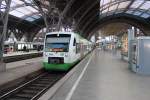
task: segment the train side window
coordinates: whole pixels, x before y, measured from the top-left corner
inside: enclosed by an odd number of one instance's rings
[[[76,39],[74,38],[73,46],[76,46]]]
[[[76,43],[76,53],[80,53],[80,43]]]

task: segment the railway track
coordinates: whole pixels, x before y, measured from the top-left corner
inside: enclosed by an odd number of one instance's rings
[[[35,78],[12,90],[6,93],[1,96],[0,95],[0,100],[36,100],[45,92],[52,86],[60,79],[66,74],[64,73],[49,73],[45,72],[47,73],[43,73]]]

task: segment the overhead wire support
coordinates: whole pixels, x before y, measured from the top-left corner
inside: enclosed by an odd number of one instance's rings
[[[7,29],[8,21],[9,12],[10,8],[11,0],[2,0],[0,2],[0,7],[1,9],[2,1],[3,1],[7,4],[6,5],[4,12],[3,10],[3,13],[1,13],[1,19],[0,19],[2,23],[1,29],[2,27],[2,33],[0,33],[0,63],[3,63],[3,59],[4,47],[4,42],[6,38]]]
[[[71,7],[75,0],[70,0],[66,6],[63,11],[59,16],[59,20],[57,26],[57,30],[60,31],[60,26],[61,28],[62,21],[66,15],[68,11]]]
[[[43,10],[40,4],[40,1],[33,0],[34,4],[38,7],[38,9],[42,16],[43,17],[46,28],[46,32],[50,31],[49,30],[49,25],[47,20],[47,16],[45,12]]]
[[[54,22],[53,21],[54,21],[54,17],[51,17],[52,16],[53,8],[56,9],[55,5],[56,5],[55,2],[51,0],[49,0],[49,6],[46,8],[47,9],[47,11],[44,11],[41,3],[43,3],[43,5],[46,0],[36,1],[36,0],[33,0],[34,4],[38,7],[38,9],[41,14],[44,20],[44,22],[46,27],[46,32],[48,32],[51,31],[51,29],[54,29],[50,27],[53,27],[54,25],[53,24]],[[48,20],[51,19],[51,21]],[[52,25],[50,26],[50,25]],[[52,19],[51,18],[52,18]]]

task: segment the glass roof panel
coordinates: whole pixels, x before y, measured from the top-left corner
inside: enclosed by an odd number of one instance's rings
[[[104,13],[108,12],[108,8],[104,10],[101,12]]]
[[[146,1],[140,8],[141,9],[149,9],[150,7],[150,1]]]
[[[36,9],[30,6],[27,6],[26,9],[33,12],[38,12]]]
[[[32,3],[32,0],[25,0],[26,3]]]
[[[146,18],[150,17],[150,15],[146,13],[144,13],[140,16]]]
[[[28,17],[24,20],[30,21],[34,21],[35,19],[31,17]]]
[[[109,7],[109,11],[116,10],[118,6],[118,4],[116,4],[114,5]]]
[[[14,7],[14,6],[23,4],[25,3],[20,0],[12,0],[11,3],[10,7]],[[2,4],[6,6],[6,5],[5,1],[2,1]]]
[[[25,3],[20,0],[12,0],[12,2],[15,2],[17,4],[22,4]]]
[[[101,4],[100,3],[101,7],[100,5],[100,11],[102,11],[101,16],[106,15],[108,15],[120,13],[125,13],[134,15],[146,18],[150,17],[150,12],[149,14],[150,8],[150,0],[133,0],[133,3],[132,0],[101,0],[100,2]],[[108,11],[109,9],[109,13]]]
[[[134,1],[134,3],[129,7],[132,8],[137,8],[145,1],[143,0],[138,0]]]
[[[19,0],[12,0],[11,3],[10,7],[12,8],[13,7],[17,7],[19,5],[23,5],[25,3]]]
[[[20,18],[21,17],[22,17],[26,15],[18,11],[14,10],[9,13],[10,14]]]
[[[100,3],[101,6],[106,4],[112,1],[112,0],[101,0]],[[113,0],[114,1],[114,0]]]
[[[13,1],[11,3],[11,7],[13,7],[17,5],[17,3]]]
[[[107,16],[112,15],[115,13],[115,10],[111,10],[113,11],[109,11],[107,14]]]
[[[133,13],[133,10],[130,10],[126,11],[126,13],[131,14]]]
[[[138,16],[139,15],[143,13],[140,11],[135,11],[133,14]]]
[[[123,2],[119,4],[118,9],[126,8],[129,4],[131,1],[125,1],[127,2]]]
[[[150,8],[147,12],[150,16]]]
[[[30,11],[27,9],[24,8],[26,7],[19,7],[21,8],[17,8],[16,10],[24,14],[30,14],[32,12]]]
[[[26,3],[31,3],[34,1],[30,0],[13,0],[11,1],[10,10],[9,14],[17,17],[20,18],[24,19],[28,21],[32,21],[41,17],[42,16],[38,14],[39,12],[39,11],[32,7],[28,5],[27,7],[25,4]],[[4,1],[2,2],[1,11],[5,11],[5,9],[2,9],[6,7],[6,5]],[[37,14],[36,15],[32,17],[33,14]]]
[[[122,13],[125,11],[123,10],[119,10],[115,12],[115,14]]]
[[[26,7],[21,7],[17,8],[14,10],[10,12],[10,14],[16,16],[17,17],[21,17],[19,18],[24,17],[30,15],[32,15],[32,13],[38,13],[38,11],[32,7],[28,6],[24,6]],[[17,13],[18,14],[18,12],[21,13],[23,13],[21,15],[17,15],[15,13],[13,12],[17,12]]]
[[[32,17],[36,19],[38,19],[42,16],[38,14],[39,15],[33,15]]]
[[[28,10],[24,9],[24,7],[20,8],[16,8],[18,9],[14,10],[24,14],[25,15],[31,14],[30,13]],[[15,14],[14,15],[15,17]]]

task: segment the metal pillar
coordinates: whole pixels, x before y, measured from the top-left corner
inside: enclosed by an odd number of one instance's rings
[[[132,58],[131,55],[131,48],[132,50],[131,45],[131,40],[133,40],[135,36],[134,37],[135,33],[134,35],[134,29],[132,28],[133,29],[128,29],[128,58],[129,68],[132,68],[130,66]]]
[[[43,17],[46,28],[46,32],[50,31],[49,30],[49,24],[47,18],[48,17],[46,13],[47,12],[44,12],[41,6],[40,1],[33,0],[33,2],[38,8],[38,9],[42,16]],[[44,3],[44,0],[43,1]]]
[[[57,30],[59,31],[62,24],[62,21],[66,15],[68,10],[70,9],[75,0],[70,0],[66,6],[63,11],[59,16],[59,20],[57,26]]]
[[[8,21],[9,12],[10,8],[11,0],[1,0],[0,3],[0,11],[1,9],[2,1],[6,3],[6,7],[4,9],[6,10],[4,12],[0,14],[1,15],[0,18],[1,16],[0,20],[2,21],[2,27],[1,25],[2,29],[2,33],[0,35],[0,71],[5,71],[6,67],[4,61],[3,63],[3,58],[4,46],[4,42],[6,38],[7,27]]]

